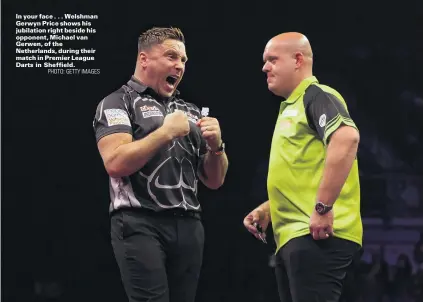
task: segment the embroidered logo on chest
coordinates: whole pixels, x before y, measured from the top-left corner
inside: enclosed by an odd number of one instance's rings
[[[294,109],[288,109],[284,111],[283,110],[282,117],[294,117],[298,115],[298,110]]]

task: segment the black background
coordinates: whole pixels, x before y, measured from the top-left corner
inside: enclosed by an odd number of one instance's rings
[[[152,26],[177,26],[185,33],[188,61],[184,78],[179,88],[185,100],[210,108],[210,114],[220,121],[230,163],[226,184],[219,190],[211,191],[201,186],[200,199],[203,205],[206,234],[205,257],[197,301],[261,301],[257,292],[265,293],[266,301],[276,301],[277,294],[272,271],[266,264],[275,244],[265,246],[256,241],[243,229],[242,218],[254,207],[265,200],[265,173],[257,174],[258,165],[267,159],[280,100],[268,91],[262,67],[262,52],[268,40],[280,32],[297,31],[306,34],[312,45],[315,58],[314,72],[320,82],[330,85],[344,94],[354,92],[356,103],[350,105],[353,120],[382,118],[374,129],[382,136],[401,137],[404,128],[396,122],[398,103],[394,100],[405,86],[422,91],[423,18],[421,1],[405,1],[388,3],[384,1],[246,1],[51,1],[4,1],[2,12],[2,228],[2,284],[4,301],[32,301],[33,281],[55,279],[64,284],[64,301],[125,301],[109,241],[108,198],[108,180],[95,144],[92,122],[97,104],[107,95],[127,81],[134,71],[139,33]],[[97,14],[100,19],[91,21],[97,31],[88,42],[77,44],[97,49],[95,62],[87,64],[87,68],[100,68],[101,75],[48,75],[45,68],[15,68],[15,17],[16,13],[22,14],[39,13],[59,15],[64,13]],[[357,59],[357,53],[363,48],[372,54],[365,59]]]

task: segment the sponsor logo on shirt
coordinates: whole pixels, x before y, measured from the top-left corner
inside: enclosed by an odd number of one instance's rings
[[[162,112],[155,106],[149,106],[145,105],[140,107],[141,110],[144,118],[154,117],[155,116],[159,116],[163,117],[164,116]]]
[[[298,115],[298,110],[294,109],[288,109],[284,111],[283,110],[282,117],[293,117]]]
[[[291,127],[292,123],[290,120],[282,120],[280,123],[280,129],[283,130],[288,128]]]

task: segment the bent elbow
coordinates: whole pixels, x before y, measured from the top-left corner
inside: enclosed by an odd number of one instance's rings
[[[109,169],[111,168],[107,169],[106,167],[106,170],[108,174],[111,178],[120,178],[124,176],[122,172],[121,174],[121,171],[114,169]]]
[[[358,130],[350,126],[344,126],[346,127],[342,127],[339,129],[332,135],[331,140],[340,144],[343,144],[358,145],[358,144],[360,140],[360,136]]]
[[[223,180],[208,183],[207,186],[209,189],[214,190],[218,190],[223,184],[224,183],[224,179],[221,179]]]
[[[110,177],[115,178],[119,178],[127,176],[124,170],[124,169],[113,163],[105,163],[105,167],[106,171]]]
[[[358,131],[356,129],[353,133],[352,138],[352,140],[355,144],[359,144],[360,140],[360,135]]]
[[[352,146],[357,149],[359,145],[360,140],[360,136],[358,131],[354,131],[354,132],[351,137]]]
[[[206,186],[208,187],[208,188],[212,190],[216,190],[220,188],[220,186],[219,185],[211,184],[210,184]]]

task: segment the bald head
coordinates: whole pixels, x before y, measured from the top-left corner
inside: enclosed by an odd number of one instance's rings
[[[273,37],[267,44],[263,56],[264,63],[263,70],[268,76],[268,86],[271,91],[278,95],[286,97],[290,95],[300,82],[306,78],[312,76],[313,54],[310,44],[306,36],[300,33],[294,32],[286,32]]]
[[[286,32],[288,33],[283,33],[276,36],[272,38],[269,42],[273,44],[281,51],[288,52],[294,54],[298,52],[302,53],[306,59],[312,60],[313,55],[310,43],[306,36],[300,33],[296,32]]]

